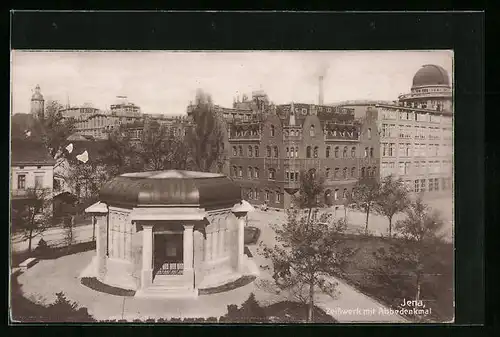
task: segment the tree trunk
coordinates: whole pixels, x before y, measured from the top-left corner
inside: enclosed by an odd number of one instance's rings
[[[368,225],[369,217],[370,209],[368,206],[366,209],[366,215],[365,230],[365,235],[368,235]]]
[[[417,274],[416,287],[416,291],[415,300],[418,302],[420,298],[421,285],[420,282],[420,274]]]
[[[347,208],[348,207],[344,206],[344,220],[347,221]]]
[[[29,240],[28,247],[28,252],[31,253],[32,251],[32,243],[33,233],[33,229],[32,227],[29,231],[29,235],[28,240]]]
[[[392,216],[388,217],[389,221],[389,238],[392,238]]]
[[[313,322],[313,318],[314,300],[314,283],[311,283],[309,286],[309,299],[308,316],[308,320],[306,320],[310,323]]]

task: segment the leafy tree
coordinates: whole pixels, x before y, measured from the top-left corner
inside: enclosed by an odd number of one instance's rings
[[[374,204],[374,210],[379,214],[387,217],[389,224],[389,237],[392,237],[392,221],[395,214],[403,212],[408,206],[409,202],[409,193],[402,179],[400,178],[396,180],[391,174],[381,180],[379,195]]]
[[[54,157],[58,151],[60,151],[67,139],[75,130],[75,119],[64,119],[60,111],[63,107],[58,101],[46,101],[45,116],[43,120],[39,121],[41,129],[42,139],[44,143],[49,150],[52,157]]]
[[[330,214],[314,215],[312,217],[300,215],[298,210],[289,210],[287,222],[281,226],[272,226],[276,233],[277,244],[273,247],[263,246],[263,255],[271,260],[273,265],[273,282],[265,284],[279,292],[285,291],[295,299],[308,305],[307,322],[313,322],[314,299],[316,291],[320,290],[335,297],[337,283],[329,278],[341,271],[353,250],[340,246],[342,242],[342,235],[347,227],[344,220],[334,221]]]
[[[109,177],[114,177],[121,174],[141,170],[142,168],[142,164],[139,159],[133,146],[130,134],[127,132],[126,125],[120,125],[119,127],[115,128],[108,132],[107,138],[105,141],[105,151],[98,159],[99,163],[104,166]]]
[[[435,258],[439,253],[438,249],[442,242],[443,235],[440,233],[444,223],[438,212],[432,211],[419,197],[415,201],[411,202],[406,210],[406,219],[397,222],[395,226],[395,230],[399,239],[392,241],[388,250],[382,248],[373,255],[381,261],[384,262],[376,273],[384,277],[388,280],[397,281],[398,287],[410,277],[409,281],[412,281],[413,294],[413,298],[417,301],[421,300],[421,286],[427,275],[433,275],[442,271],[445,267],[442,261]]]
[[[32,253],[32,239],[40,235],[49,227],[52,222],[52,216],[50,195],[50,191],[46,189],[33,188],[26,191],[26,198],[22,205],[13,210],[12,223],[14,228],[21,231],[22,233],[23,240],[28,240],[28,251]]]
[[[323,206],[324,204],[322,197],[325,187],[325,176],[321,174],[316,172],[315,169],[312,169],[308,171],[301,171],[299,178],[299,189],[298,194],[293,196],[293,201],[296,206],[300,209],[304,209],[308,210],[308,221],[311,217],[313,209],[318,208]]]
[[[268,321],[265,309],[256,301],[254,293],[250,293],[249,297],[241,306],[241,308],[238,308],[237,305],[227,305],[228,312],[224,318],[228,318],[225,320],[230,322],[247,323],[253,322],[264,323]]]
[[[368,234],[368,229],[369,215],[379,197],[380,188],[380,184],[373,178],[364,178],[357,181],[353,189],[352,196],[351,196],[354,207],[361,210],[366,213],[365,234]]]
[[[57,297],[55,302],[46,308],[47,321],[52,322],[69,322],[73,323],[86,322],[92,322],[96,320],[88,313],[87,308],[79,308],[77,303],[71,301],[67,299],[64,293],[60,292],[56,293]]]
[[[224,123],[221,117],[215,112],[213,103],[210,95],[204,92],[201,89],[197,91],[195,105],[191,115],[193,124],[188,133],[187,141],[190,151],[190,156],[194,169],[205,172],[210,172],[219,163],[224,151],[223,149],[224,135]]]

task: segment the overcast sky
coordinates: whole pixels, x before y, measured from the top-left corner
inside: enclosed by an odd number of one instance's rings
[[[12,113],[28,113],[30,109],[30,99],[34,88],[38,83],[46,100],[57,100],[64,104],[69,100],[71,105],[90,103],[97,108],[106,109],[116,101],[116,96],[127,96],[128,100],[140,106],[144,113],[185,114],[186,106],[194,97],[197,88],[201,88],[212,94],[214,103],[231,108],[234,97],[245,93],[250,97],[253,90],[265,90],[273,103],[282,104],[291,102],[318,103],[318,75],[324,73],[324,103],[346,100],[364,99],[385,100],[396,100],[399,93],[409,92],[414,74],[423,64],[434,64],[442,66],[452,77],[453,53],[449,51],[388,51],[276,52],[150,52],[146,51],[118,52],[45,52],[13,51],[11,59],[12,65]]]

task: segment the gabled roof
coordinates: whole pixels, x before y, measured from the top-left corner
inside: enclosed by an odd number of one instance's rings
[[[11,165],[14,166],[30,165],[49,166],[53,166],[56,162],[50,155],[43,143],[37,141],[29,140],[16,139],[12,139],[11,146]]]

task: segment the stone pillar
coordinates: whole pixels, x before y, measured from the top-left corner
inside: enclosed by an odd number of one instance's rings
[[[207,262],[211,259],[212,233],[210,232],[205,234],[207,235],[206,236],[204,248],[204,261]]]
[[[106,245],[107,239],[107,214],[95,214],[96,228],[97,235],[96,236],[96,253],[97,259],[96,257],[97,264],[96,268],[97,270],[98,278],[103,278],[105,274],[107,249]]]
[[[143,289],[151,285],[152,281],[152,268],[153,270],[152,261],[153,229],[153,225],[143,225],[143,234],[142,257],[142,263],[141,282],[141,286]]]
[[[225,228],[220,228],[219,235],[219,256],[224,256],[225,254]]]
[[[238,255],[237,253],[238,259],[238,271],[242,271],[243,267],[244,251],[244,231],[245,219],[246,213],[245,215],[237,217],[238,231],[237,230],[238,242]]]
[[[193,250],[194,249],[193,242],[193,231],[194,225],[184,225],[183,242],[183,260],[184,270],[183,272],[185,276],[188,287],[194,287],[194,282],[193,257],[194,259]]]

